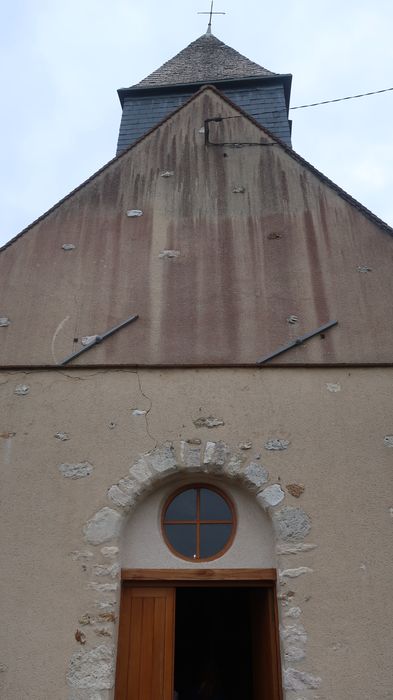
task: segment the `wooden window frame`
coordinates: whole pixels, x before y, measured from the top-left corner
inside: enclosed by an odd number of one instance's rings
[[[229,549],[232,545],[237,531],[237,518],[235,506],[229,496],[219,488],[214,485],[199,482],[184,485],[173,492],[167,499],[162,509],[161,516],[161,532],[166,545],[171,552],[178,558],[195,564],[208,562],[216,560],[222,557]],[[166,533],[165,525],[183,525],[185,524],[196,525],[197,553],[199,553],[200,545],[200,526],[205,524],[218,525],[222,524],[231,525],[231,533],[224,547],[212,556],[208,557],[199,557],[195,558],[186,556],[182,554],[173,547]],[[220,520],[210,519],[202,520],[200,517],[200,489],[206,489],[214,492],[220,496],[227,504],[230,510],[232,516],[231,520]],[[183,492],[193,489],[197,491],[197,514],[195,520],[165,520],[165,516],[168,508],[175,498]]]

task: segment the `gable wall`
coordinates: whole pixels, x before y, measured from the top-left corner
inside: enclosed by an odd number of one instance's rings
[[[1,315],[11,318],[10,326],[0,329],[0,363],[4,365],[51,365],[80,347],[81,337],[104,331],[137,312],[141,319],[78,359],[79,365],[253,365],[257,358],[328,321],[338,319],[339,327],[278,359],[273,364],[390,363],[393,314],[392,238],[278,146],[206,146],[200,130],[205,118],[239,115],[234,109],[211,90],[207,90],[50,213],[0,254],[0,283]],[[211,125],[210,139],[234,144],[272,142],[257,127],[243,117]],[[131,209],[143,210],[141,218],[128,218],[126,212]],[[178,258],[159,257],[167,249],[180,252]],[[63,243],[74,243],[75,250],[64,252]],[[298,317],[296,325],[287,324],[290,314]],[[169,178],[160,177],[165,170],[175,173]],[[357,271],[365,264],[371,272]]]

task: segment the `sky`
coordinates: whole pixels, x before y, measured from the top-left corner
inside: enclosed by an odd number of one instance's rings
[[[135,84],[206,31],[207,18],[196,13],[210,9],[210,0],[105,0],[15,0],[2,4],[0,35],[0,85],[2,100],[0,115],[1,156],[0,161],[0,245],[12,238],[111,159],[115,153],[121,113],[117,89]],[[227,13],[214,19],[213,33],[224,42],[257,63],[275,72],[293,74],[291,106],[393,87],[393,43],[391,37],[393,5],[390,0],[279,0],[271,4],[260,0],[215,0],[215,10]],[[392,131],[393,91],[379,95],[291,112],[294,150],[393,227],[393,146]]]

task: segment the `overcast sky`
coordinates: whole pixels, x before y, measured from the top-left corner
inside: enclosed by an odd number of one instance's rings
[[[14,0],[2,5],[0,35],[1,97],[0,244],[10,239],[114,156],[121,114],[116,89],[136,83],[206,31],[207,19],[196,12],[209,9],[210,0],[52,0]],[[392,87],[393,45],[391,34],[393,22],[393,2],[385,0],[276,0],[275,4],[256,0],[216,0],[214,9],[228,13],[215,19],[212,32],[226,43],[256,62],[272,71],[293,74],[292,107],[300,104]],[[384,220],[393,225],[393,147],[392,130],[393,92],[366,98],[291,112],[294,149],[324,173]]]

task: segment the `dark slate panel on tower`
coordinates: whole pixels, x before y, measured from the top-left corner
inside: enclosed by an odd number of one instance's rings
[[[186,92],[184,93],[178,93],[162,95],[159,94],[147,96],[140,95],[126,98],[123,105],[123,109],[116,154],[118,155],[158,124],[184,103],[192,96],[193,92]]]
[[[117,148],[117,156],[122,152],[187,101],[198,88],[194,88],[180,93],[177,88],[172,92],[146,95],[136,94],[124,98],[123,111]],[[260,125],[264,126],[287,145],[291,147],[291,137],[283,84],[275,83],[270,85],[258,86],[233,87],[217,86],[223,93],[245,112],[256,120]]]
[[[117,148],[117,156],[187,101],[194,93],[204,85],[213,85],[262,126],[266,128],[291,147],[290,126],[288,119],[291,79],[290,75],[274,73],[252,61],[224,43],[208,31],[133,87],[118,90],[123,112]]]

